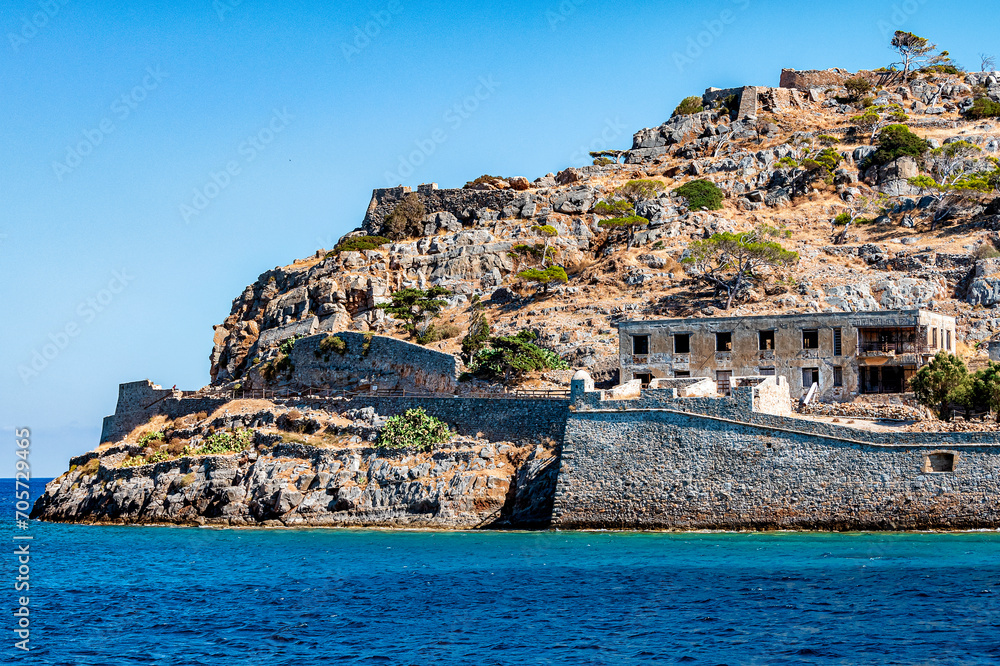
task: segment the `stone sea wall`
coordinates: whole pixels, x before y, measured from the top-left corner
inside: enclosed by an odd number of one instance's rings
[[[746,409],[755,401],[753,386],[737,389],[732,399],[660,399],[650,396],[634,405],[595,402],[590,392],[577,400],[567,422],[552,525],[563,528],[734,529],[900,529],[1000,527],[1000,440],[995,433],[895,433],[873,432]]]

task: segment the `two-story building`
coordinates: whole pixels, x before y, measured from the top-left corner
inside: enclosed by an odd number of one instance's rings
[[[719,393],[728,394],[733,376],[778,375],[786,377],[793,396],[804,396],[815,382],[817,399],[843,401],[861,394],[904,393],[913,374],[940,350],[954,352],[956,343],[956,319],[925,310],[842,312],[766,316],[675,319],[619,322],[620,382],[639,378],[645,383],[660,377],[706,377],[715,379]]]

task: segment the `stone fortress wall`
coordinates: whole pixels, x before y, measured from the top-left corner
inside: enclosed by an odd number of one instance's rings
[[[566,528],[733,529],[862,529],[997,528],[1000,524],[1000,440],[996,433],[944,433],[878,432],[792,417],[788,412],[787,384],[768,377],[738,379],[731,398],[681,398],[675,388],[646,389],[637,396],[621,400],[596,390],[584,371],[574,379],[553,513],[553,526]]]

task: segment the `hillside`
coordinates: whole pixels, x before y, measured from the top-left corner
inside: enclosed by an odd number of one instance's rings
[[[612,380],[617,366],[615,321],[628,318],[718,315],[724,303],[681,262],[693,241],[726,231],[742,232],[766,225],[785,231],[784,247],[799,254],[797,265],[776,271],[733,304],[730,315],[924,307],[958,317],[964,353],[973,360],[986,358],[975,346],[998,332],[992,310],[1000,299],[1000,266],[989,258],[1000,228],[995,192],[962,199],[941,222],[941,206],[908,180],[931,168],[930,158],[902,157],[880,166],[868,166],[874,135],[853,119],[870,109],[899,107],[907,115],[903,122],[932,149],[964,140],[980,148],[963,167],[966,173],[993,169],[1000,141],[993,119],[977,120],[967,114],[977,96],[1000,101],[1000,86],[992,73],[921,74],[904,83],[876,73],[860,73],[873,87],[863,100],[843,86],[853,75],[842,71],[800,72],[784,71],[782,88],[708,89],[698,102],[704,110],[673,116],[660,126],[636,131],[631,148],[597,166],[571,168],[535,179],[484,177],[460,190],[440,190],[434,185],[376,190],[362,223],[346,238],[386,234],[386,219],[409,197],[418,199],[424,215],[403,237],[364,252],[318,250],[314,256],[264,273],[235,300],[230,316],[215,330],[212,369],[213,385],[251,387],[296,385],[294,372],[266,381],[257,370],[278,354],[278,344],[294,335],[351,330],[408,338],[397,322],[377,306],[401,288],[443,287],[451,293],[435,327],[448,338],[427,343],[430,348],[456,353],[478,296],[497,336],[533,329],[540,344],[558,353],[572,368],[587,367],[600,382]],[[622,233],[600,227],[595,205],[635,178],[662,182],[664,193],[639,203],[635,212],[649,220],[628,249]],[[547,240],[532,228],[550,224],[559,234],[548,241],[570,279],[545,293],[519,278],[517,272],[540,264],[540,257],[514,252],[520,246],[540,246]],[[692,211],[674,189],[698,179],[712,180],[724,195],[721,210]],[[861,198],[882,193],[885,206],[849,228],[843,243],[833,219]],[[554,371],[529,376],[531,386],[566,385],[570,372]],[[826,174],[812,169],[825,148],[840,158]]]

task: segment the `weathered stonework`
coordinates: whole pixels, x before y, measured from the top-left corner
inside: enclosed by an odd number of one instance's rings
[[[643,391],[639,400],[605,401],[598,392],[588,392],[583,380],[574,380],[573,409],[568,420],[552,524],[563,528],[736,529],[863,529],[994,528],[1000,526],[1000,440],[995,433],[889,433],[866,431],[760,411],[781,401],[763,397],[783,390],[773,378],[760,379],[736,389],[732,398],[675,398],[663,391]]]

